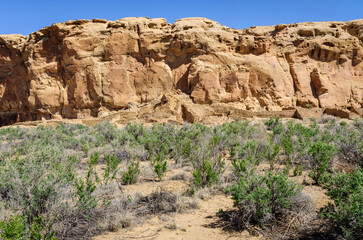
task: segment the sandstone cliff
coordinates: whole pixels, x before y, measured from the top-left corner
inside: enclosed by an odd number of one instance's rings
[[[306,23],[260,27],[238,30],[223,26],[214,21],[202,18],[189,18],[177,20],[174,24],[167,23],[165,19],[126,18],[114,21],[108,21],[99,19],[70,21],[51,25],[29,35],[0,35],[0,126],[21,121],[45,119],[78,118],[97,117],[117,113],[119,121],[142,119],[146,121],[185,121],[194,122],[221,117],[228,118],[250,116],[268,116],[273,115],[307,117],[325,112],[345,117],[362,116],[363,96],[363,21]]]

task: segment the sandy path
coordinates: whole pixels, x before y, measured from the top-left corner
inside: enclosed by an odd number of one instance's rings
[[[122,229],[113,233],[106,233],[93,238],[95,240],[110,240],[133,239],[181,240],[200,239],[259,239],[256,237],[251,237],[247,231],[244,231],[240,233],[229,233],[218,227],[211,226],[218,221],[218,217],[216,215],[220,209],[225,210],[232,208],[233,204],[233,200],[229,197],[222,195],[217,195],[205,201],[201,200],[199,209],[185,213],[181,213],[165,216],[152,217],[143,224],[130,229]]]

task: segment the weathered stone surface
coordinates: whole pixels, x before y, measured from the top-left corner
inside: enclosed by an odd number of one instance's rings
[[[279,114],[285,116],[294,115],[296,107],[331,109],[325,112],[350,117],[350,110],[361,115],[363,103],[363,21],[306,23],[260,27],[239,30],[228,28],[206,18],[184,18],[169,24],[165,19],[125,18],[114,21],[108,21],[100,19],[68,21],[51,25],[27,36],[15,35],[0,35],[0,126],[21,121],[49,119],[102,117],[112,112],[124,112],[128,116],[122,119],[142,119],[146,121],[183,121],[196,122],[221,117],[266,116]],[[137,106],[137,114],[127,114],[129,106]],[[162,105],[152,106],[151,101],[159,101]],[[225,108],[222,113],[217,111],[221,105]]]
[[[296,118],[304,120],[304,119],[313,118],[320,118],[323,114],[325,109],[321,108],[315,108],[311,109],[307,108],[297,107],[296,109],[295,116]]]

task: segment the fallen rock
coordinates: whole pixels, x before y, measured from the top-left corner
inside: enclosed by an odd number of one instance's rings
[[[295,116],[293,116],[299,119],[303,120],[311,118],[320,118],[324,112],[324,109],[322,108],[311,108],[313,109],[298,107],[296,109]]]
[[[348,110],[344,109],[332,108],[329,108],[325,109],[324,113],[328,115],[336,116],[336,117],[352,119],[359,118],[360,116],[354,112],[352,112]]]

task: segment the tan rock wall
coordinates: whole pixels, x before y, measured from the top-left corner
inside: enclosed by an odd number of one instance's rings
[[[344,22],[303,23],[252,28],[240,30],[228,28],[205,18],[189,18],[177,20],[172,26],[165,19],[125,18],[116,21],[96,20],[79,20],[53,24],[27,36],[15,35],[0,35],[0,126],[17,121],[47,119],[96,117],[102,113],[125,109],[131,103],[138,105],[150,102],[160,98],[163,94],[172,93],[179,90],[188,95],[196,106],[208,104],[235,104],[242,112],[246,110],[258,113],[265,111],[275,112],[293,109],[297,107],[312,107],[331,109],[343,109],[360,113],[363,105],[363,20]],[[193,109],[179,106],[172,114],[179,114],[192,119]]]

